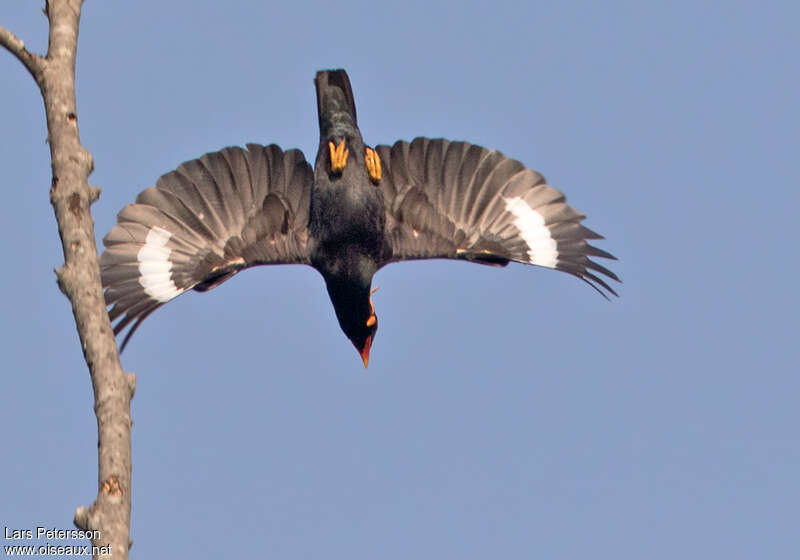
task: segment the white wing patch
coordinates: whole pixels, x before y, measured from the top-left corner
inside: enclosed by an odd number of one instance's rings
[[[166,302],[181,294],[183,290],[178,289],[172,280],[170,271],[173,265],[169,259],[172,250],[165,246],[173,234],[155,225],[149,231],[145,241],[145,245],[140,249],[137,255],[140,275],[139,282],[149,296],[160,302]]]
[[[558,259],[557,242],[551,237],[549,229],[545,226],[545,218],[520,197],[503,197],[506,205],[506,210],[515,216],[513,223],[519,230],[521,236],[529,247],[528,254],[530,263],[544,267],[555,268]]]

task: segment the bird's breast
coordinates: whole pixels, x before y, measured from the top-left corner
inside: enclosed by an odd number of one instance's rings
[[[366,189],[364,185],[354,185],[341,181],[314,186],[311,198],[311,215],[309,227],[312,263],[320,270],[340,274],[342,268],[351,268],[358,262],[362,268],[364,259],[378,263],[384,250],[385,211],[382,194],[379,189],[370,184]]]

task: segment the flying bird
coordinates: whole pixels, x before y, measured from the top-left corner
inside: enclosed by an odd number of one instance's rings
[[[379,322],[371,299],[373,274],[388,263],[420,259],[456,259],[503,267],[512,261],[560,270],[583,280],[603,295],[616,293],[602,276],[618,281],[615,274],[589,257],[615,258],[586,241],[603,238],[580,224],[585,217],[566,203],[563,193],[546,184],[543,176],[501,153],[465,142],[423,138],[372,147],[366,145],[358,128],[354,98],[347,72],[340,70],[319,71],[315,79],[320,135],[319,147],[313,170],[300,151],[248,143],[247,148],[229,147],[185,163],[164,176],[119,212],[117,225],[103,238],[105,249],[100,260],[105,299],[116,335],[132,324],[122,343],[122,350],[142,321],[158,308],[188,290],[207,292],[248,267],[272,264],[306,264],[322,274],[339,323],[367,366]]]

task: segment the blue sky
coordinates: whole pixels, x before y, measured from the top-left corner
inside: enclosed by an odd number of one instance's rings
[[[373,145],[422,135],[466,140],[503,151],[544,174],[607,240],[599,245],[619,257],[620,297],[610,303],[568,275],[518,264],[501,269],[438,261],[391,265],[376,275],[379,330],[367,372],[338,326],[320,275],[306,267],[264,267],[244,273],[210,293],[183,295],[145,321],[123,356],[123,366],[138,375],[134,414],[133,555],[146,557],[405,558],[790,558],[800,554],[797,532],[800,463],[797,292],[798,112],[798,7],[792,2],[564,2],[547,5],[514,2],[284,3],[143,0],[135,3],[86,2],[77,64],[81,140],[96,158],[91,182],[104,190],[93,210],[98,240],[110,229],[120,208],[180,162],[226,146],[254,142],[301,148],[313,162],[318,136],[312,76],[319,68],[346,67],[352,79],[363,137]],[[67,301],[57,289],[53,272],[63,261],[48,193],[50,170],[42,104],[33,82],[15,59],[0,51],[0,177],[6,197],[0,208],[0,233],[6,241],[0,345],[3,361],[0,521],[9,528],[70,527],[76,505],[89,505],[96,492],[96,429],[90,384]],[[46,48],[46,22],[35,2],[8,0],[0,7],[0,20],[40,53]]]

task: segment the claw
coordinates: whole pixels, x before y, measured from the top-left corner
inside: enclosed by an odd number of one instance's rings
[[[380,182],[382,175],[381,163],[378,154],[374,150],[369,147],[366,147],[366,155],[365,153],[366,166],[371,180],[374,184],[378,184]]]
[[[331,173],[341,173],[345,167],[349,153],[349,151],[346,147],[346,143],[343,139],[337,146],[331,141],[328,142],[330,154],[331,168]]]

